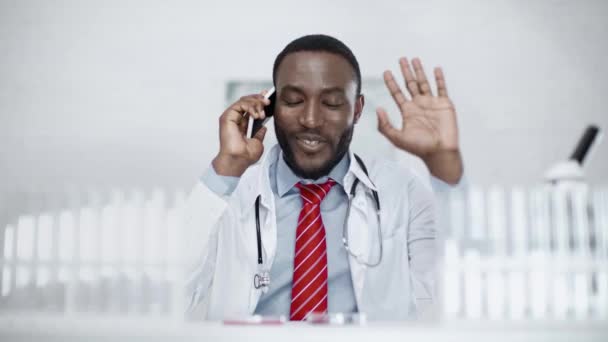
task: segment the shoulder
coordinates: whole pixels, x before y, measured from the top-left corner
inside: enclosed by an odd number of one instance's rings
[[[243,174],[240,179],[239,184],[234,193],[239,196],[252,191],[258,193],[263,191],[262,187],[268,187],[270,169],[274,167],[280,151],[278,145],[274,145],[258,162],[250,166]]]
[[[423,179],[413,168],[393,160],[382,158],[384,159],[374,159],[370,160],[370,167],[369,165],[370,177],[377,187],[386,186],[392,187],[399,186],[408,187],[420,185],[424,185],[426,183]]]
[[[396,161],[385,159],[369,160],[369,164],[370,177],[378,189],[378,192],[386,204],[398,206],[410,206],[422,203],[428,203],[433,201],[434,195],[428,179],[424,179],[415,169],[407,165],[402,164]]]
[[[248,168],[239,179],[239,183],[230,197],[229,202],[229,207],[238,211],[243,203],[241,202],[248,202],[248,198],[252,196],[253,193],[257,194],[260,192],[259,185],[259,181],[261,169],[261,163],[256,163]]]
[[[262,164],[263,163],[259,162],[252,165],[245,171],[241,177],[240,181],[240,185],[241,183],[245,184],[249,184],[253,183],[253,181],[258,179],[259,177],[259,173],[261,172]]]

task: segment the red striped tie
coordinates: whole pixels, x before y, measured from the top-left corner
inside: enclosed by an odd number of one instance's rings
[[[330,179],[322,184],[304,184],[300,183],[296,185],[300,191],[303,205],[299,216],[296,234],[293,281],[292,286],[292,297],[290,309],[290,320],[304,320],[309,313],[327,313],[328,301],[327,279],[328,281],[325,229],[321,218],[320,203],[336,182]]]

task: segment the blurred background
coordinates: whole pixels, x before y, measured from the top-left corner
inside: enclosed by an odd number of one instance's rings
[[[439,64],[445,69],[449,90],[458,111],[462,145],[468,176],[477,183],[529,184],[538,181],[551,163],[567,158],[587,123],[608,126],[608,67],[604,61],[608,51],[608,4],[604,1],[375,1],[372,5],[365,1],[217,1],[0,1],[0,188],[56,188],[67,184],[94,185],[191,187],[217,151],[217,118],[225,108],[228,81],[269,81],[275,56],[290,41],[304,34],[325,33],[343,40],[357,54],[365,80],[379,79],[386,68],[398,72],[397,58],[419,56],[428,69]],[[604,146],[589,161],[587,172],[590,181],[597,182],[608,173],[608,152]],[[375,135],[375,108],[367,106],[365,114],[369,119],[357,127],[355,138]],[[396,114],[396,107],[390,102],[380,103]],[[364,82],[363,92],[370,90]]]
[[[178,277],[168,266],[179,259],[179,237],[170,235],[178,220],[176,210],[218,150],[218,117],[232,100],[268,86],[275,57],[291,40],[310,33],[330,34],[345,42],[358,57],[363,77],[363,92],[368,98],[362,121],[356,126],[353,149],[365,156],[388,157],[404,162],[423,174],[427,172],[419,160],[391,147],[376,130],[375,106],[389,108],[394,124],[400,124],[398,113],[381,80],[383,70],[390,69],[399,76],[398,57],[420,57],[428,72],[439,64],[444,70],[450,95],[456,106],[468,182],[481,187],[530,187],[543,181],[543,175],[552,164],[567,159],[588,124],[608,128],[608,64],[608,2],[600,0],[568,1],[490,1],[472,0],[450,1],[255,1],[34,1],[0,0],[0,228],[3,248],[2,307],[42,308],[46,310],[171,312],[180,304],[172,300],[180,290],[170,282]],[[586,179],[592,190],[608,182],[608,147],[600,140],[584,164]],[[606,261],[607,239],[608,214],[595,215],[586,237]],[[608,208],[605,187],[588,206],[594,208]],[[35,296],[14,290],[28,286],[40,289]],[[450,309],[454,315],[468,312],[457,304]],[[548,214],[537,215],[549,230]],[[510,207],[528,207],[518,199]],[[95,298],[111,298],[108,303],[96,302]],[[597,278],[585,286],[598,287]],[[124,234],[120,227],[136,227]],[[143,231],[154,231],[141,241]],[[485,202],[475,194],[474,204]],[[266,144],[275,142],[271,131]],[[518,310],[514,317],[526,316]],[[586,209],[587,202],[576,202]]]

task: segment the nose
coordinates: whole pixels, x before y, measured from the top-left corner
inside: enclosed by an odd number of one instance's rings
[[[303,109],[299,117],[299,123],[303,126],[309,128],[318,128],[324,124],[324,119],[320,109],[321,109],[317,101],[312,100],[307,102],[306,106]]]

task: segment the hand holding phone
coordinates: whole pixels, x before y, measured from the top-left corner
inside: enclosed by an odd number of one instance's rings
[[[272,103],[269,99],[274,92],[269,91],[265,94],[268,98],[260,94],[255,94],[244,96],[227,108],[221,116],[219,121],[220,125],[219,129],[220,143],[219,151],[212,163],[214,169],[218,175],[239,177],[245,172],[248,167],[255,163],[261,158],[264,149],[263,141],[266,130],[263,126],[267,115],[272,115],[274,110],[273,107],[269,107]],[[254,122],[258,120],[257,124]]]
[[[249,116],[248,130],[247,137],[252,138],[270,119],[274,115],[274,111],[276,99],[275,88],[273,87],[269,90],[268,90],[264,96],[264,98],[269,100],[271,104],[269,104],[264,107],[265,119],[255,119],[251,116]]]

